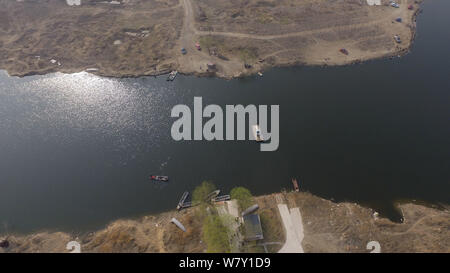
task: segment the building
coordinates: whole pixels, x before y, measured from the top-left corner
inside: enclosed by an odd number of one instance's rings
[[[245,240],[248,241],[262,240],[264,238],[263,235],[260,219],[259,215],[255,214],[248,214],[244,216],[243,217],[244,226],[245,234]]]

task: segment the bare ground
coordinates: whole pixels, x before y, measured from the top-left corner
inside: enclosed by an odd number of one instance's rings
[[[120,5],[105,4],[95,0],[83,0],[81,6],[69,6],[62,0],[26,0],[22,1],[0,0],[0,68],[7,70],[10,75],[22,76],[60,71],[69,73],[82,71],[88,68],[97,68],[96,74],[119,77],[163,74],[176,69],[185,74],[210,75],[227,78],[242,76],[272,67],[298,64],[315,65],[342,65],[371,59],[403,54],[408,51],[415,34],[415,15],[419,7],[414,0],[402,0],[398,9],[388,6],[388,0],[383,0],[381,6],[368,6],[365,0],[344,0],[338,1],[316,0],[235,0],[229,1],[207,0],[122,0]],[[217,71],[207,70],[207,63],[216,63]],[[397,34],[402,38],[402,44],[396,44],[392,37]],[[349,50],[349,56],[338,52],[342,48]],[[202,51],[195,49],[195,42],[200,42]],[[189,52],[183,56],[180,50],[183,46]],[[394,19],[401,16],[403,23],[396,23]],[[414,4],[414,10],[408,10],[408,4]],[[253,68],[244,68],[244,63],[250,64]]]
[[[299,207],[304,228],[304,237],[302,245],[305,252],[370,252],[366,248],[368,241],[378,241],[381,246],[381,252],[450,252],[450,211],[446,208],[440,209],[409,203],[399,205],[404,217],[404,223],[395,223],[385,218],[374,217],[374,211],[353,203],[335,203],[307,193],[291,193],[275,194],[257,197],[265,240],[243,249],[250,252],[264,252],[261,245],[265,243],[268,252],[277,252],[285,241],[284,230],[276,204],[285,203],[291,208]],[[66,248],[67,243],[74,240],[80,243],[82,252],[206,252],[206,246],[202,241],[202,225],[196,220],[194,208],[180,212],[172,211],[156,215],[147,216],[134,220],[117,220],[101,230],[77,236],[62,232],[42,232],[26,235],[9,235],[7,238],[10,244],[9,248],[5,249],[0,248],[0,252],[69,252]],[[186,228],[188,232],[183,232],[170,222],[171,217],[176,217]]]

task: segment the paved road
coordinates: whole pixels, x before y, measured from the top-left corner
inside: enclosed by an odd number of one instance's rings
[[[301,243],[304,237],[303,226],[300,212],[298,208],[293,208],[290,212],[286,204],[278,204],[278,206],[283,223],[286,233],[286,241],[283,247],[279,251],[279,253],[304,253],[303,247],[302,247]]]

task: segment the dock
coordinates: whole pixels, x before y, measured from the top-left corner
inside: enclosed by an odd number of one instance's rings
[[[214,198],[212,198],[212,201],[215,202],[220,202],[227,201],[231,199],[230,195],[221,195],[223,196],[218,196]]]
[[[189,192],[185,191],[182,196],[178,203],[177,208],[176,206],[177,210],[181,210],[185,206],[186,202],[185,202],[189,195]]]
[[[193,206],[192,203],[193,202],[187,202],[183,203],[179,209],[179,210],[189,208]]]
[[[205,201],[209,202],[209,201],[214,199],[215,198],[220,194],[220,190],[216,190],[212,192],[207,196]]]

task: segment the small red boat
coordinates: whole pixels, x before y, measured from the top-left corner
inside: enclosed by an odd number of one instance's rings
[[[168,182],[169,181],[169,177],[167,176],[159,176],[151,175],[150,178],[151,180],[156,181]]]

